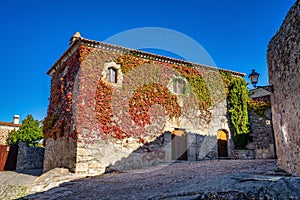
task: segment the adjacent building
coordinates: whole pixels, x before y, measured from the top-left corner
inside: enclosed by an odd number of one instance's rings
[[[12,122],[0,122],[0,145],[6,145],[6,139],[10,131],[11,132],[13,130],[18,130],[20,126],[20,116],[18,115],[14,115],[13,120]]]

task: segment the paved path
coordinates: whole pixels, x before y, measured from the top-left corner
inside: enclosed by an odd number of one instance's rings
[[[217,199],[218,195],[228,196],[228,199],[245,199],[245,195],[252,195],[253,198],[262,196],[262,199],[275,196],[274,199],[282,199],[289,198],[288,194],[296,196],[295,200],[300,198],[300,179],[292,182],[284,177],[280,177],[272,175],[267,177],[267,173],[272,174],[276,169],[276,160],[215,160],[213,161],[187,162],[170,164],[144,169],[127,171],[123,173],[117,173],[105,174],[98,176],[79,179],[63,183],[58,186],[44,192],[28,195],[27,198],[32,199],[197,199]],[[278,193],[278,188],[283,191]],[[210,198],[211,194],[214,198]]]
[[[47,189],[43,192],[39,192],[25,196],[25,199],[76,199],[144,199],[152,199],[150,200],[166,199],[170,200],[177,199],[270,199],[291,199],[300,200],[300,177],[286,177],[285,174],[276,173],[276,160],[214,160],[212,161],[188,162],[179,162],[142,169],[136,170],[131,170],[120,173],[111,173],[98,176],[81,178],[70,173],[65,169],[54,169],[36,179],[39,172],[26,174],[11,172],[0,172],[0,199],[11,199],[6,195],[1,193],[1,189],[11,194],[15,197],[22,197],[26,194],[24,187],[15,188],[14,186],[7,189],[5,184],[15,184],[20,183],[27,186],[31,184],[35,178],[34,184],[40,183],[36,188]]]
[[[36,170],[18,171],[1,171],[0,174],[0,199],[3,200],[14,199],[22,197],[26,195],[26,190],[28,186],[32,185],[35,180],[42,172],[41,168],[40,170]]]
[[[42,170],[41,169],[37,169],[37,170],[16,171],[1,171],[0,174],[0,185],[24,185],[24,186],[32,184],[36,178],[42,174]]]

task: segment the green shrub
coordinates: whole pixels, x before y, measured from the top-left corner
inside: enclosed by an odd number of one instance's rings
[[[9,145],[19,145],[19,143],[24,142],[28,144],[26,145],[32,146],[36,146],[38,145],[38,141],[42,139],[43,137],[43,135],[41,123],[40,121],[36,120],[31,116],[33,115],[28,115],[23,121],[22,119],[22,123],[19,129],[18,130],[14,130],[10,132],[7,139],[6,138],[6,143]]]

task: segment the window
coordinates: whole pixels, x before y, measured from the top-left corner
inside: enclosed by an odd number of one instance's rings
[[[111,68],[108,68],[108,81],[113,83],[117,83],[117,70],[113,68],[109,67]]]
[[[185,81],[183,79],[177,78],[178,79],[174,79],[173,82],[173,92],[177,94],[184,94],[185,90]]]

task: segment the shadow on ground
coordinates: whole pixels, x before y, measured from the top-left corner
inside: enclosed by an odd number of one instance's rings
[[[213,161],[173,163],[157,170],[152,171],[148,169],[133,170],[120,173],[109,173],[98,176],[81,178],[62,183],[58,186],[43,192],[27,195],[22,199],[250,199],[265,199],[300,199],[300,177],[289,177],[282,174],[275,173],[276,167],[275,160],[217,160]]]

